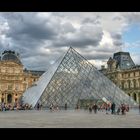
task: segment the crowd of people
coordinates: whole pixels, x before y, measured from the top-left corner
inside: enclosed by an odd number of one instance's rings
[[[88,109],[90,114],[91,112],[92,114],[92,110],[95,114],[99,111],[103,111],[101,112],[105,111],[107,115],[108,114],[115,114],[119,115],[120,114],[125,115],[127,111],[128,113],[129,111],[129,105],[127,104],[122,104],[119,106],[117,108],[115,103],[110,104],[112,103],[104,103],[100,105],[97,105],[96,103],[94,104],[90,104],[86,106],[86,109]],[[18,103],[13,104],[15,105],[12,104],[0,103],[0,111],[16,110],[31,110],[33,109],[32,105],[26,104],[22,105]],[[68,106],[67,107],[67,102],[64,106],[64,108],[62,108],[57,105],[55,105],[51,104],[49,108],[51,112],[60,110],[62,109],[67,110]],[[40,110],[42,109],[42,105],[39,103],[37,104],[35,109]],[[76,110],[80,110],[81,108],[79,104],[77,104],[75,108]],[[139,105],[139,109],[140,111],[140,107]]]
[[[3,102],[4,103],[0,103],[0,111],[5,111],[18,110],[29,110],[33,109],[32,106],[33,105],[26,104],[22,105],[18,103],[12,104],[8,103],[10,104],[7,104]]]
[[[119,115],[121,113],[123,115],[125,115],[127,111],[128,113],[129,111],[129,105],[127,104],[122,104],[118,107],[116,109],[116,104],[114,103],[111,104],[111,103],[106,104],[108,103],[104,103],[100,105],[95,104],[91,105],[93,104],[88,105],[89,114],[90,113],[92,113],[92,109],[96,115],[97,111],[103,111],[101,112],[106,111],[106,114],[115,114]]]
[[[63,109],[61,108],[57,105],[51,104],[49,108],[51,112],[53,111],[57,111]],[[65,103],[64,108],[66,111],[68,107],[67,108],[67,103]]]
[[[94,105],[89,105],[89,112],[92,113],[92,109],[96,115],[98,107],[97,104],[92,104]]]

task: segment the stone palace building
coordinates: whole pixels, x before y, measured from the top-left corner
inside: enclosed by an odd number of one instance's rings
[[[104,67],[106,66],[101,66],[101,68],[100,72],[102,72],[104,74],[111,80],[127,94],[132,97],[133,97],[133,99],[139,103],[140,103],[140,65],[135,65],[135,64],[132,59],[129,53],[130,52],[116,52],[118,53],[114,53],[113,58],[111,56],[107,62],[107,68]]]
[[[38,80],[40,76],[45,72],[43,71],[36,71],[24,69],[24,67],[20,60],[19,55],[14,51],[9,50],[3,52],[0,57],[0,103],[4,102],[5,103],[7,104],[10,103],[12,104],[17,102],[19,98],[27,88],[33,86],[34,82]]]

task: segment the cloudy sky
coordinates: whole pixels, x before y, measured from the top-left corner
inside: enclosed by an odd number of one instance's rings
[[[98,12],[100,13],[92,12],[45,12],[38,13],[40,12],[27,13],[29,12],[8,12],[2,13],[1,11],[0,16],[0,50],[1,54],[4,50],[10,49],[20,53],[20,57],[23,64],[27,69],[40,70],[45,70],[61,55],[71,46],[98,68],[102,65],[106,64],[106,62],[115,52],[122,51],[129,51],[135,64],[140,64],[140,13],[136,12],[129,13],[121,12],[123,13],[113,12]]]

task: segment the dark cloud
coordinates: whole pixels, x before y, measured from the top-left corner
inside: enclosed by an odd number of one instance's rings
[[[115,46],[119,46],[123,45],[123,43],[122,34],[120,33],[112,33],[111,35],[113,39],[113,43]]]
[[[26,14],[20,13],[7,13],[9,14],[4,14],[5,17],[7,17],[8,24],[10,28],[8,33],[7,34],[8,37],[11,37],[16,39],[20,39],[20,36],[22,37],[21,39],[23,39],[23,35],[25,38],[25,36],[36,39],[49,39],[56,35],[57,34],[55,30],[54,31],[53,23],[50,23],[50,21],[46,19],[47,20],[42,19],[37,16],[37,13],[24,13]]]
[[[88,18],[83,19],[82,23],[84,24],[87,23],[91,23],[96,25],[101,24],[100,19],[101,17],[97,15],[96,17],[90,18],[86,17]]]
[[[122,35],[119,33],[114,33],[116,34],[112,34],[112,37],[115,39],[119,39],[117,40],[122,39]]]
[[[58,36],[58,38],[52,42],[52,45],[57,46],[69,46],[67,45],[78,47],[84,47],[88,45],[97,46],[101,40],[102,38],[103,33],[101,27],[91,26],[81,26],[79,30],[75,31],[75,32],[70,34],[66,34]]]
[[[120,46],[124,44],[121,40],[116,40],[112,42],[114,43],[113,44],[116,46]]]
[[[62,32],[67,33],[71,32],[75,32],[76,30],[71,23],[67,22],[63,24],[62,25]]]

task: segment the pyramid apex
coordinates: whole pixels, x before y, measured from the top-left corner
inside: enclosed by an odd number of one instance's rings
[[[69,49],[73,49],[72,45],[71,47],[70,45]]]

